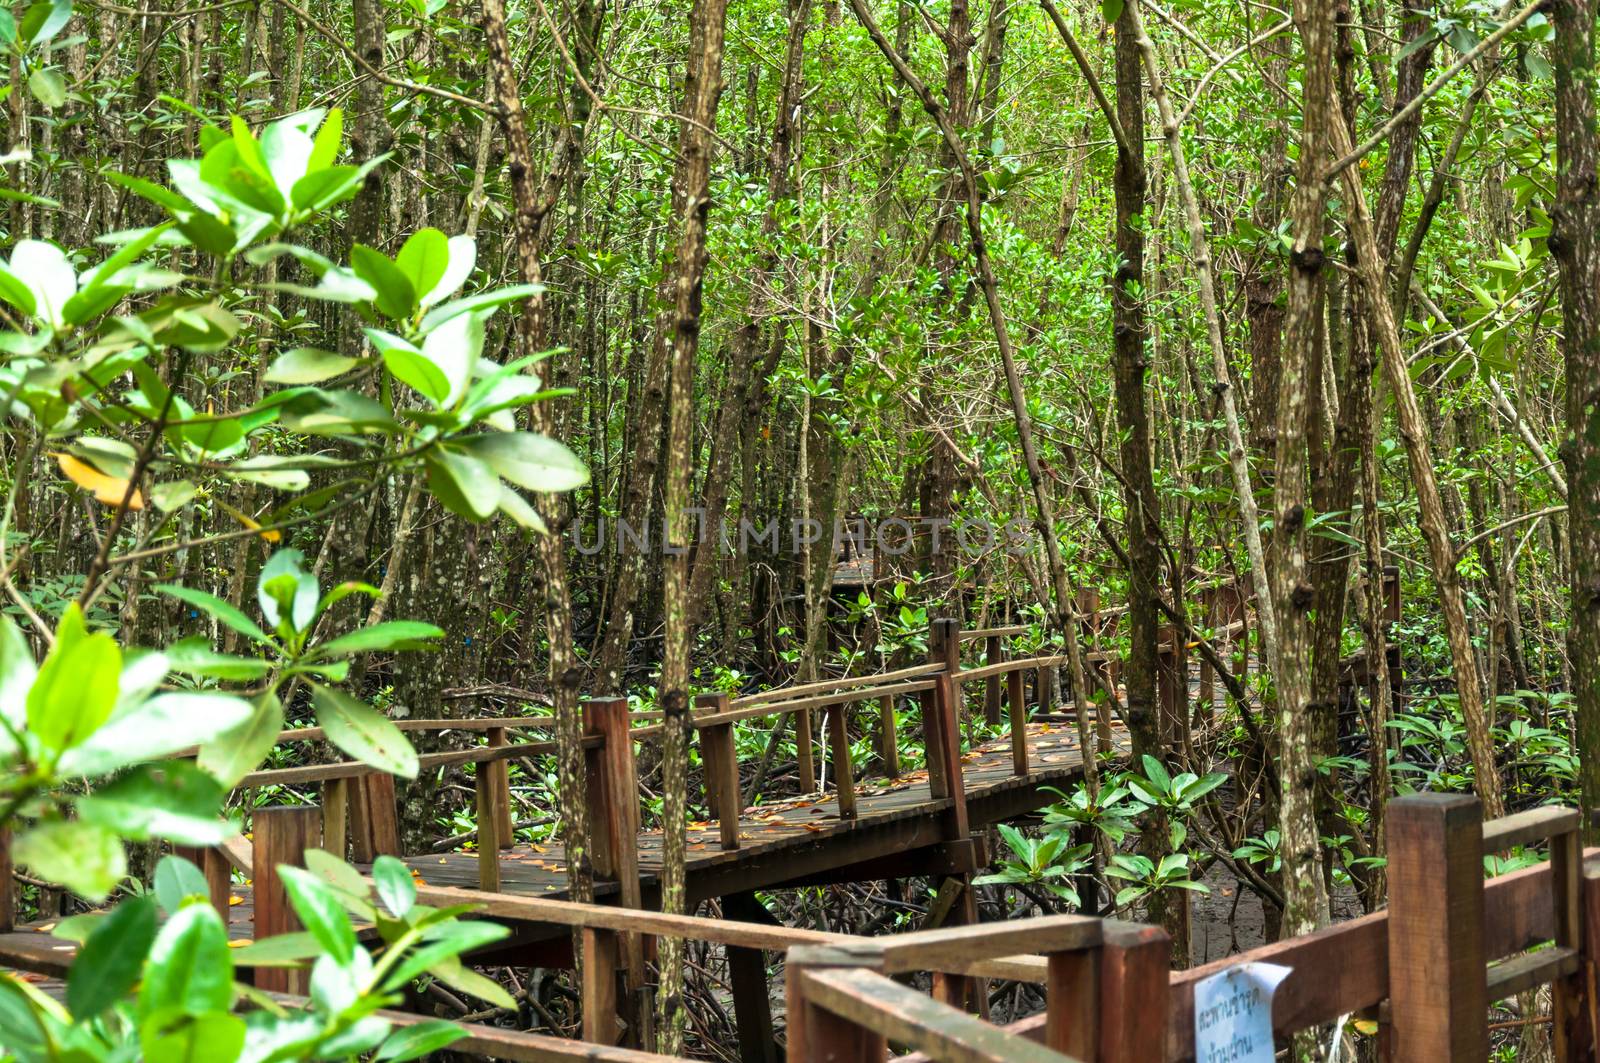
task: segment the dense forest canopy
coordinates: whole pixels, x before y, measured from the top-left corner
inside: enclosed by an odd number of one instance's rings
[[[556,750],[511,763],[519,838],[564,843],[573,898],[592,898],[582,701],[621,696],[663,728],[640,782],[664,841],[663,908],[683,909],[684,824],[695,817],[690,699],[904,668],[930,659],[932,622],[1007,629],[1004,652],[1061,655],[1038,679],[1040,702],[1126,725],[1133,756],[1109,749],[1040,824],[1003,828],[985,896],[996,911],[1119,910],[1168,927],[1179,964],[1191,961],[1191,898],[1225,875],[1284,934],[1383,904],[1386,801],[1412,789],[1475,792],[1491,815],[1548,801],[1600,802],[1600,275],[1593,0],[1102,0],[489,0],[303,5],[303,0],[44,0],[0,12],[8,57],[0,317],[3,794],[27,915],[55,919],[122,896],[114,915],[79,928],[116,976],[69,986],[67,1008],[11,985],[6,1000],[94,1058],[183,1036],[217,1059],[427,1053],[454,1036],[446,1025],[395,1032],[369,1014],[423,974],[507,1009],[507,989],[456,959],[489,943],[482,925],[419,906],[397,861],[370,869],[386,914],[377,969],[339,910],[375,911],[338,851],[288,888],[341,989],[316,998],[311,1019],[234,1015],[228,977],[169,1015],[175,949],[231,971],[223,920],[183,898],[206,888],[159,845],[215,846],[263,807],[304,802],[293,785],[231,791],[255,769],[303,763],[278,732],[309,725],[342,754],[401,777],[399,826],[409,853],[473,830],[478,812],[461,768],[418,766],[459,739],[395,721],[548,714]],[[814,789],[822,740],[808,715],[739,725],[744,804]],[[660,1050],[683,1048],[683,943],[665,939],[660,958]],[[1157,688],[1171,655],[1209,677],[1174,710]],[[101,1030],[72,1035],[72,1018],[105,1014]],[[968,744],[1003,733],[973,714]],[[35,1056],[2,1016],[7,1049]]]

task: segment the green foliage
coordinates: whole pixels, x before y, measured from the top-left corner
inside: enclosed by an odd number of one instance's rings
[[[158,892],[128,900],[93,923],[69,978],[65,1005],[14,976],[0,976],[0,1037],[18,1063],[43,1063],[66,1059],[90,1061],[206,1059],[209,1063],[267,1063],[272,1060],[345,1058],[372,1053],[377,1060],[416,1060],[465,1036],[453,1023],[430,1021],[398,1029],[375,1012],[402,1003],[405,986],[418,977],[435,977],[497,1005],[512,1006],[499,986],[461,969],[459,955],[506,937],[506,927],[461,918],[467,909],[439,909],[416,904],[408,870],[391,859],[375,868],[379,892],[393,917],[377,921],[381,944],[375,952],[358,943],[350,917],[372,918],[372,888],[353,868],[319,852],[320,874],[292,867],[279,867],[292,906],[308,930],[230,949],[224,922],[207,900],[203,875],[178,857],[165,857],[157,872]],[[311,993],[304,1007],[287,1007],[235,979],[235,967],[306,967],[309,960]],[[409,898],[397,883],[398,873],[410,888]]]

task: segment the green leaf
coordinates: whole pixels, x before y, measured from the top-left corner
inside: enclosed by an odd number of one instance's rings
[[[46,43],[55,37],[70,19],[72,12],[72,0],[41,0],[28,8],[23,17],[19,38],[26,48]]]
[[[315,577],[304,568],[304,556],[296,549],[282,549],[275,552],[263,566],[258,579],[257,590],[258,603],[269,624],[277,626],[286,613],[291,626],[297,631],[305,631],[315,618],[316,607],[320,596]]]
[[[18,732],[26,725],[28,691],[35,682],[38,671],[27,642],[21,631],[9,616],[0,615],[0,713]],[[16,752],[16,745],[8,731],[0,729],[0,757]]]
[[[264,375],[266,382],[290,385],[319,383],[343,374],[359,363],[359,359],[353,358],[316,348],[301,347],[292,349],[282,354],[273,362]]]
[[[333,107],[327,113],[325,119],[315,136],[311,154],[307,161],[306,171],[308,176],[331,166],[336,162],[342,139],[342,109]]]
[[[236,965],[243,967],[300,967],[305,961],[314,959],[323,954],[324,947],[313,934],[302,932],[278,935],[259,940],[234,951],[233,958]]]
[[[485,323],[490,315],[486,311],[457,315],[429,332],[422,342],[420,354],[443,373],[449,385],[446,396],[440,404],[446,407],[454,407],[467,392],[473,371],[482,353],[485,337]]]
[[[440,981],[453,988],[479,998],[497,1007],[514,1011],[517,1006],[515,1001],[498,983],[463,966],[457,961],[449,961],[430,968],[428,972]],[[465,926],[474,924],[460,924]]]
[[[85,1020],[96,1016],[129,994],[140,977],[144,960],[156,937],[157,915],[154,899],[146,895],[123,901],[92,932],[75,958],[67,979],[67,1004],[77,1019]]]
[[[65,753],[57,765],[60,774],[93,776],[107,773],[131,764],[162,758],[197,744],[204,745],[244,721],[252,711],[249,702],[235,696],[211,691],[203,692],[164,692],[128,711],[119,713],[83,743]]]
[[[61,72],[55,67],[36,67],[28,78],[28,88],[32,95],[48,110],[53,110],[63,105],[67,99],[67,87]]]
[[[495,512],[501,501],[501,487],[498,477],[488,465],[476,458],[455,450],[440,447],[429,453],[425,460],[428,476],[427,485],[429,490],[445,507],[458,515],[475,522],[484,520]]]
[[[163,512],[172,512],[182,508],[198,494],[198,487],[188,479],[150,485],[149,496],[152,502]]]
[[[217,845],[235,833],[233,826],[219,818],[224,789],[204,770],[182,760],[166,764],[142,766],[76,803],[80,821],[98,824],[130,840],[160,838],[192,847]]]
[[[234,463],[226,472],[229,477],[236,480],[260,484],[276,490],[298,492],[307,489],[311,483],[309,473],[299,466],[309,463],[307,456],[267,454],[254,456]]]
[[[1124,0],[1101,0],[1101,10],[1103,18],[1107,23],[1115,23],[1124,11]]]
[[[373,864],[372,877],[379,898],[392,915],[402,920],[412,908],[416,899],[416,886],[409,868],[401,861],[391,856],[380,855]]]
[[[241,610],[217,597],[205,592],[172,584],[157,584],[154,589],[179,599],[197,607],[232,629],[259,643],[271,643],[270,637]]]
[[[501,477],[525,489],[546,492],[560,492],[572,490],[588,482],[589,470],[569,448],[557,441],[535,432],[520,432],[486,433],[469,437],[461,443],[472,455],[486,463]]]
[[[420,323],[418,331],[424,334],[430,333],[448,321],[459,315],[484,310],[492,310],[507,303],[527,298],[546,290],[544,284],[527,284],[506,287],[467,297],[435,307],[427,312]]]
[[[384,991],[396,991],[424,973],[432,973],[441,977],[441,970],[459,970],[460,964],[456,959],[459,955],[503,939],[509,934],[509,929],[498,924],[481,921],[440,924],[435,939],[422,945],[406,956],[384,981]]]
[[[433,287],[422,295],[420,305],[425,309],[454,294],[465,282],[474,268],[476,259],[476,245],[472,236],[459,235],[448,238],[449,261],[446,269]]]
[[[233,681],[249,681],[260,678],[270,671],[269,663],[261,659],[224,654],[213,650],[204,636],[194,636],[170,645],[167,652],[171,669],[198,678],[209,678]]]
[[[18,242],[12,252],[9,264],[10,271],[28,286],[35,300],[35,317],[59,329],[64,323],[63,313],[66,304],[77,292],[77,274],[64,252],[54,244],[37,240],[26,239]]]
[[[144,1063],[231,1063],[238,1058],[243,1050],[248,1029],[245,1021],[221,1010],[185,1017],[174,1024],[163,1015],[151,1015],[141,1024],[140,1041]]]
[[[257,696],[248,717],[201,748],[197,760],[199,766],[209,772],[225,786],[233,787],[262,762],[276,743],[285,721],[281,704],[275,692],[267,691]]]
[[[466,1036],[466,1031],[453,1023],[442,1020],[430,1020],[394,1031],[381,1045],[375,1057],[376,1061],[399,1063],[419,1059],[438,1051]]]
[[[408,279],[413,293],[420,295],[431,292],[444,276],[450,261],[450,250],[448,240],[444,233],[434,228],[424,228],[412,234],[401,248],[395,259],[396,266]]]
[[[437,406],[443,406],[449,397],[451,384],[444,371],[430,360],[419,350],[405,341],[383,344],[379,350],[385,366],[395,378],[427,397]],[[378,330],[368,330],[369,335]]]
[[[209,898],[209,885],[202,871],[192,862],[184,858],[168,854],[158,863],[153,882],[154,896],[162,911],[171,916],[182,908],[186,900],[192,897]]]
[[[357,946],[355,935],[343,907],[335,893],[317,876],[304,869],[283,865],[277,868],[290,903],[303,924],[337,963],[348,966]]]
[[[122,843],[114,833],[96,825],[63,820],[54,820],[39,824],[19,837],[15,842],[14,855],[18,862],[31,868],[38,877],[62,885],[96,903],[106,897],[126,875],[126,863]]]
[[[317,648],[316,656],[324,658],[339,658],[361,652],[395,650],[432,649],[424,640],[442,638],[445,632],[435,625],[414,621],[388,621],[362,628],[339,637]]]
[[[305,854],[305,865],[307,869],[322,879],[337,895],[347,912],[364,922],[375,922],[379,916],[371,902],[372,886],[356,869],[331,853],[318,849],[308,849]]]
[[[347,754],[361,762],[405,778],[415,778],[419,767],[416,753],[401,731],[387,718],[340,690],[312,683],[313,702],[318,720],[330,741]]]
[[[31,288],[7,266],[0,266],[0,298],[31,318],[36,315],[37,302]]]
[[[395,263],[380,252],[361,244],[355,244],[351,251],[351,267],[360,278],[368,283],[377,292],[376,307],[382,314],[393,319],[403,319],[410,316],[416,306],[416,295],[408,278]]]
[[[227,932],[219,913],[208,904],[189,904],[174,913],[159,933],[151,951],[139,997],[140,1013],[148,1016],[160,1011],[199,1016],[209,1012],[229,1010],[232,999],[232,964],[227,943]]]
[[[116,703],[123,657],[114,637],[104,632],[90,634],[77,603],[71,603],[64,614],[56,632],[56,642],[39,671],[26,700],[28,727],[46,749],[58,752],[66,750],[88,738],[107,721]]]

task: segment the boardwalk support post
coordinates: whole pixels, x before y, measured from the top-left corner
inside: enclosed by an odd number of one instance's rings
[[[316,806],[259,808],[254,814],[252,829],[253,848],[254,936],[258,939],[299,931],[302,927],[288,900],[278,869],[280,865],[303,867],[306,849],[320,847],[322,810]],[[262,990],[303,994],[308,988],[308,971],[262,967],[255,970],[255,985]]]
[[[766,956],[762,949],[728,945],[727,958],[741,1063],[778,1063],[779,1055],[773,1027]],[[723,912],[726,917],[745,922],[774,922],[773,918],[753,893],[737,893],[723,899]]]
[[[1387,816],[1389,864],[1388,964],[1394,1063],[1420,1063],[1436,1060],[1470,1063],[1487,1059],[1487,974],[1484,937],[1483,842],[1480,802],[1467,795],[1420,794],[1396,798],[1389,804]]]

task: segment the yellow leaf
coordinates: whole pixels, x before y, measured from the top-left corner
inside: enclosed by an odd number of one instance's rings
[[[263,530],[258,522],[218,498],[217,504],[244,526],[256,531],[266,541],[275,543],[281,540],[281,532],[277,530]]]
[[[243,897],[236,895],[230,895],[228,902],[230,906],[235,906],[243,904]]]
[[[144,500],[137,488],[129,492],[129,481],[109,476],[71,455],[59,452],[56,456],[62,474],[79,486],[92,493],[98,502],[120,508],[126,497],[129,509],[141,511],[144,507]]]
[[[253,944],[253,939],[242,938],[240,939],[233,939],[228,942],[228,948],[243,948]]]
[[[1358,1019],[1352,1021],[1351,1025],[1360,1033],[1366,1036],[1375,1036],[1378,1031],[1378,1023],[1368,1020]]]

